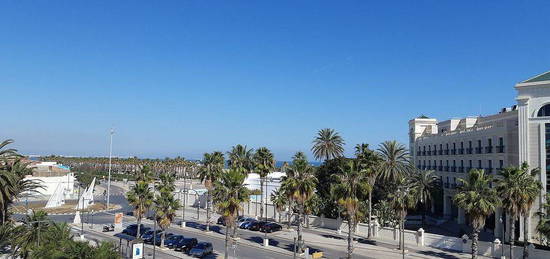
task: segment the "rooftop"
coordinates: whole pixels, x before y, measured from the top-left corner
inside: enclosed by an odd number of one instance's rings
[[[546,71],[548,72],[543,73],[529,79],[522,82],[520,83],[531,83],[535,82],[550,81],[550,71]]]

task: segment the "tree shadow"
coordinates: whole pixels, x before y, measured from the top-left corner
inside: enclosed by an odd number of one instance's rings
[[[421,254],[435,257],[439,258],[452,259],[459,259],[459,257],[455,256],[454,255],[443,252],[427,251],[418,251],[419,254]]]

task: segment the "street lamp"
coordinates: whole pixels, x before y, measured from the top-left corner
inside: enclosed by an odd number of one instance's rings
[[[110,143],[109,160],[108,175],[107,194],[107,210],[109,209],[110,201],[110,194],[111,176],[111,169],[112,163],[111,165],[112,157],[112,139],[113,137],[114,131],[112,128],[110,131]]]
[[[503,223],[503,219],[501,215],[499,218],[499,222],[501,225],[502,230],[501,231],[502,235],[501,246],[501,258],[504,258],[504,245],[505,231]]]

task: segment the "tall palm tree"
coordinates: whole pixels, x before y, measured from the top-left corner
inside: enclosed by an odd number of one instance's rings
[[[339,174],[334,175],[336,179],[335,183],[331,187],[332,196],[336,198],[338,204],[342,207],[344,216],[348,221],[348,235],[347,240],[348,244],[347,253],[347,258],[351,259],[353,252],[353,235],[355,231],[355,227],[364,215],[360,210],[360,199],[373,188],[368,183],[366,175],[356,167],[356,161],[350,160],[344,166],[339,168],[340,172]]]
[[[497,180],[498,184],[497,189],[500,198],[502,199],[503,207],[509,216],[509,222],[511,229],[509,236],[510,240],[510,258],[513,258],[513,248],[515,240],[515,223],[522,210],[523,203],[525,202],[524,198],[526,194],[525,175],[528,168],[527,164],[525,162],[520,168],[516,167],[510,167],[502,169],[498,174],[502,177]]]
[[[299,215],[298,232],[297,230],[298,238],[297,242],[298,244],[298,252],[302,254],[304,245],[302,231],[304,216],[305,204],[314,194],[317,181],[313,173],[313,169],[309,164],[306,157],[303,153],[299,152],[294,157],[292,165],[287,169],[287,177],[284,178],[283,183],[284,187],[289,193],[293,201],[298,207]]]
[[[478,242],[479,233],[485,224],[486,218],[495,212],[496,208],[500,205],[501,202],[497,194],[497,190],[490,187],[490,184],[493,180],[492,176],[485,174],[483,170],[476,169],[472,169],[469,173],[467,180],[459,179],[460,185],[457,193],[454,198],[454,202],[468,214],[473,228],[472,239],[472,259],[477,258]]]
[[[163,173],[159,176],[160,182],[157,188],[159,190],[159,194],[155,199],[154,203],[155,209],[156,220],[159,226],[163,231],[161,237],[161,248],[164,244],[165,235],[165,231],[170,225],[176,217],[176,212],[180,207],[179,203],[175,198],[173,192],[175,189],[175,175],[168,173]]]
[[[227,152],[228,158],[228,166],[234,169],[238,169],[245,173],[249,173],[253,168],[253,164],[252,160],[253,154],[253,149],[248,149],[246,145],[242,145],[238,144],[238,145],[232,147],[231,151]]]
[[[16,246],[13,253],[23,258],[28,258],[33,250],[35,250],[40,244],[41,240],[44,240],[45,236],[47,235],[46,230],[51,223],[47,216],[47,213],[43,211],[35,211],[33,210],[31,214],[27,215],[23,225],[18,226],[14,231],[15,241]]]
[[[409,154],[406,147],[399,143],[395,141],[386,141],[381,144],[380,145],[377,151],[381,159],[381,161],[378,168],[379,172],[379,177],[383,180],[392,182],[398,179],[411,169],[410,160]]]
[[[326,161],[332,158],[340,157],[343,155],[345,142],[341,136],[331,128],[326,128],[318,131],[317,135],[313,141],[313,145],[311,149],[313,153],[316,160],[324,159]]]
[[[18,154],[16,149],[10,149],[12,148],[7,149],[6,146],[13,143],[14,141],[11,139],[7,139],[9,140],[5,140],[0,143],[0,158],[4,159],[5,158],[9,158],[20,157],[20,155]]]
[[[149,186],[149,183],[144,181],[137,181],[130,189],[127,193],[127,199],[129,203],[134,209],[134,215],[137,219],[138,226],[137,229],[137,236],[139,239],[141,221],[146,212],[150,209],[154,199],[154,194]]]
[[[525,161],[520,168],[522,173],[521,181],[523,188],[523,201],[520,206],[520,214],[523,218],[524,222],[524,227],[523,258],[528,258],[529,254],[527,248],[529,244],[528,219],[531,215],[530,216],[531,209],[535,201],[540,195],[543,187],[541,182],[535,178],[539,171],[538,169],[533,170],[529,170],[528,164]]]
[[[538,224],[536,228],[537,231],[542,235],[541,239],[543,240],[543,244],[549,245],[550,241],[550,194],[547,193],[545,198],[545,202],[542,206],[542,211],[540,214],[541,219]]]
[[[411,181],[412,195],[414,195],[417,201],[422,204],[423,208],[422,221],[422,227],[424,227],[426,215],[427,208],[428,208],[427,204],[432,200],[432,191],[436,189],[439,185],[439,178],[435,175],[434,171],[423,171],[419,170],[411,175]]]
[[[260,147],[262,148],[257,149],[253,157],[254,167],[254,171],[259,174],[260,178],[261,199],[261,203],[260,214],[263,219],[264,215],[264,194],[267,196],[267,193],[264,193],[264,184],[266,185],[266,192],[267,190],[267,186],[266,177],[274,170],[275,164],[275,160],[273,155],[269,149],[265,147]],[[267,219],[267,210],[265,216]]]
[[[9,211],[9,206],[15,202],[18,199],[24,196],[27,196],[38,193],[38,190],[44,188],[40,183],[42,181],[36,180],[26,179],[25,176],[32,175],[33,169],[29,167],[27,163],[23,162],[18,156],[10,161],[3,161],[5,162],[0,168],[0,202],[2,218],[2,222],[6,222]]]
[[[395,181],[395,191],[388,196],[391,207],[394,209],[395,214],[398,215],[399,222],[400,236],[400,242],[399,247],[404,251],[404,225],[408,209],[413,208],[417,202],[414,195],[411,195],[413,188],[411,178],[408,174],[401,173]]]
[[[223,153],[217,151],[212,153],[205,153],[203,156],[203,160],[202,162],[203,166],[199,170],[199,176],[200,180],[204,183],[208,191],[207,194],[207,219],[206,232],[210,231],[211,218],[212,202],[212,193],[214,186],[214,182],[221,176],[223,169],[224,164],[224,160]]]
[[[242,209],[242,203],[249,201],[249,192],[244,183],[246,175],[242,174],[241,170],[231,169],[225,173],[215,182],[214,195],[217,201],[216,205],[220,214],[223,216],[226,224],[225,239],[225,258],[228,259],[229,229],[236,227],[236,219],[238,211]]]
[[[279,217],[278,221],[281,222],[281,213],[286,210],[286,209],[289,204],[288,199],[287,201],[287,196],[284,191],[280,188],[277,188],[279,189],[273,191],[271,194],[270,198],[274,205],[278,213],[278,217]]]
[[[370,149],[368,144],[363,143],[361,144],[357,144],[355,148],[356,149],[355,154],[356,155],[357,167],[367,178],[368,184],[373,188],[369,188],[368,197],[368,215],[367,220],[368,226],[367,238],[371,239],[372,231],[372,226],[371,222],[372,214],[372,192],[374,188],[379,171],[377,167],[380,163],[381,160],[377,153]]]

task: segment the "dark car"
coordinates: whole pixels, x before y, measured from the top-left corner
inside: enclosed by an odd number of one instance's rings
[[[250,230],[255,231],[259,231],[264,225],[268,223],[267,221],[256,221],[252,223],[248,228]]]
[[[156,231],[150,230],[146,232],[142,235],[142,238],[145,243],[152,243],[153,241],[154,235],[158,235],[163,232],[161,231],[163,230],[158,229]]]
[[[226,219],[222,216],[220,216],[217,220],[217,224],[222,225],[226,226],[224,225],[226,225],[225,220]]]
[[[175,244],[174,249],[177,251],[183,251],[184,253],[188,253],[198,242],[196,238],[184,238]]]
[[[256,222],[258,221],[252,218],[248,219],[250,220],[244,222],[239,225],[240,228],[243,229],[248,229]]]
[[[131,225],[130,225],[125,229],[121,232],[124,234],[126,234],[132,236],[139,237],[149,230],[151,228],[145,227],[142,223],[140,226],[140,233],[141,234],[137,235],[137,224],[133,224]]]
[[[161,241],[163,233],[159,233],[154,240],[157,241],[154,243],[156,246],[160,246],[161,245]],[[175,234],[171,233],[164,233],[165,236],[164,237],[165,240],[170,238]],[[153,239],[152,241],[151,239],[151,244],[153,244]]]
[[[262,226],[260,229],[261,232],[265,232],[270,233],[282,230],[282,226],[274,222],[270,222]]]
[[[174,248],[177,243],[181,240],[185,238],[184,237],[183,235],[173,235],[170,237],[165,239],[164,244],[166,247],[170,248]]]
[[[199,243],[189,251],[189,255],[201,258],[213,252],[213,247],[212,243],[206,242],[201,242]]]

